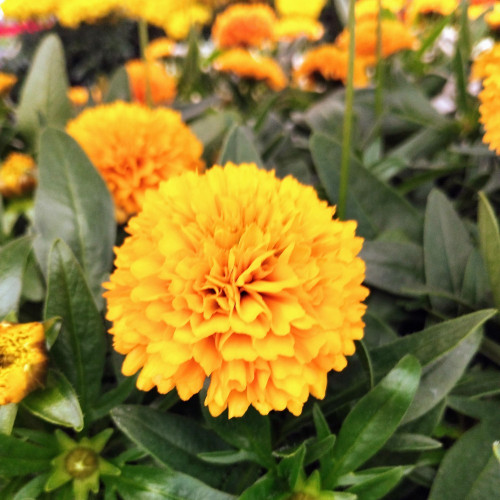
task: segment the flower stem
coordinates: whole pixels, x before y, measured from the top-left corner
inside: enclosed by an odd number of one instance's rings
[[[375,99],[375,112],[377,127],[377,132],[380,132],[381,125],[380,123],[383,112],[383,71],[382,48],[382,1],[378,0],[377,28],[376,56],[376,76]]]
[[[141,17],[138,22],[139,47],[140,51],[140,56],[145,68],[145,76],[146,96],[146,100],[147,106],[151,108],[153,104],[152,100],[151,85],[151,79],[149,67],[149,62],[146,57],[146,48],[149,42],[148,37],[148,28],[146,20]]]
[[[349,41],[349,48],[348,71],[346,88],[345,109],[343,128],[340,181],[337,211],[338,218],[343,221],[345,214],[347,197],[351,147],[351,143],[353,116],[353,100],[354,94],[353,79],[355,51],[355,18],[354,14],[355,0],[350,0],[349,4],[348,23],[348,29],[350,34]]]

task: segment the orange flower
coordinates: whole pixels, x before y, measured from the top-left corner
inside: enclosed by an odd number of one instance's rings
[[[410,32],[407,26],[395,19],[383,19],[381,24],[382,36],[382,56],[387,57],[399,51],[415,48],[417,41],[416,37]],[[356,24],[356,55],[368,58],[375,64],[376,58],[377,34],[377,19],[365,18]],[[350,32],[345,29],[337,38],[335,44],[342,50],[348,51]]]
[[[168,73],[161,63],[155,61],[151,61],[145,64],[140,60],[130,60],[125,65],[129,80],[132,94],[134,100],[140,103],[146,103],[146,91],[147,79],[148,75],[152,100],[154,104],[168,103],[174,100],[177,91],[175,78]]]
[[[278,63],[270,58],[251,53],[243,49],[237,48],[226,51],[215,59],[214,64],[214,68],[219,71],[228,73],[232,73],[242,78],[252,79],[265,81],[270,88],[276,91],[279,91],[286,87],[287,81],[286,77]]]
[[[326,4],[326,0],[275,0],[276,11],[283,17],[290,16],[299,16],[303,18],[318,19],[325,4]]]
[[[276,17],[274,12],[268,5],[262,4],[254,4],[250,5],[242,4],[236,4],[229,7],[223,12],[217,16],[212,29],[212,37],[216,45],[222,48],[260,46],[265,42],[271,41],[273,37],[274,25],[276,21]]]
[[[357,0],[355,6],[355,16],[357,21],[368,18],[376,19],[378,16],[378,10],[379,0]],[[388,11],[394,14],[396,14],[402,11],[407,3],[406,0],[382,0],[382,10]]]
[[[304,37],[311,41],[317,41],[323,36],[324,32],[323,24],[313,19],[296,16],[290,16],[278,20],[275,25],[274,32],[274,38],[278,40],[292,41],[300,37]]]
[[[6,73],[0,72],[0,96],[2,96],[8,93],[16,83],[17,81],[17,77],[13,74]]]
[[[68,97],[74,107],[82,107],[86,105],[89,101],[91,94],[92,96],[92,101],[95,103],[99,103],[102,99],[102,95],[101,90],[97,87],[93,87],[89,93],[89,88],[82,86],[73,86],[68,89]]]
[[[23,153],[12,152],[8,156],[0,168],[0,194],[7,198],[21,196],[30,192],[34,189],[37,183],[36,170],[36,165],[32,157]]]
[[[38,387],[42,385],[48,361],[44,342],[45,336],[43,325],[38,323],[15,324],[0,322],[0,405],[20,402],[25,396]]]
[[[483,81],[483,89],[479,95],[480,105],[479,109],[480,113],[480,121],[484,127],[485,133],[483,137],[483,142],[487,143],[490,149],[496,151],[497,155],[500,155],[500,72],[497,65],[495,72]]]
[[[345,84],[347,78],[348,66],[348,53],[332,44],[324,44],[309,51],[304,55],[304,59],[300,66],[294,71],[294,78],[300,86],[313,91],[319,78],[330,81],[340,81]],[[361,87],[367,86],[369,82],[367,74],[367,60],[361,57],[357,57],[354,61],[354,86]]]
[[[406,10],[405,16],[405,20],[410,23],[413,23],[419,16],[423,15],[438,14],[436,15],[446,16],[454,12],[460,4],[460,0],[411,0]]]
[[[496,43],[491,49],[480,53],[473,63],[471,69],[471,80],[481,80],[485,78],[494,73],[496,68],[500,67],[500,43]]]
[[[160,59],[165,58],[171,56],[174,50],[175,46],[175,42],[165,37],[160,37],[150,42],[145,51],[145,55],[147,59],[152,60]]]
[[[125,222],[128,217],[140,209],[147,189],[158,187],[159,182],[189,170],[203,170],[203,163],[201,159],[202,145],[183,122],[179,113],[165,108],[149,109],[137,103],[117,102],[87,109],[67,125],[67,132],[73,136],[85,151],[106,182],[115,202],[118,222]]]
[[[490,29],[494,30],[498,30],[500,27],[500,3],[495,3],[491,12],[488,12],[485,16],[485,20]]]
[[[181,399],[186,400],[201,390],[206,378],[210,380],[205,404],[214,417],[229,409],[229,418],[243,415],[251,404],[262,414],[287,409],[297,416],[310,394],[320,399],[325,396],[328,371],[341,371],[347,364],[346,356],[354,354],[354,340],[363,337],[363,301],[368,292],[362,285],[365,269],[364,263],[358,256],[363,240],[355,235],[356,222],[331,220],[335,210],[319,199],[313,187],[300,185],[291,175],[280,181],[273,172],[258,169],[255,164],[228,164],[224,167],[215,166],[202,175],[187,173],[161,184],[159,190],[147,192],[142,212],[130,221],[127,230],[130,235],[116,251],[115,270],[105,285],[108,304],[107,318],[114,323],[111,329],[115,349],[126,356],[121,370],[127,376],[141,370],[136,387],[147,391],[156,386],[161,394],[176,388]]]

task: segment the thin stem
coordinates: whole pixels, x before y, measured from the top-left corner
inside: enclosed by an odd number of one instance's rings
[[[345,214],[347,197],[351,147],[352,128],[353,118],[353,103],[354,91],[353,82],[355,49],[355,16],[354,14],[355,0],[350,0],[349,4],[348,23],[348,29],[350,34],[349,43],[348,76],[347,74],[346,95],[345,109],[343,129],[340,179],[339,196],[337,210],[338,217],[341,221],[345,218]]]
[[[139,47],[140,51],[140,56],[142,61],[144,65],[145,70],[146,102],[147,106],[151,108],[153,104],[152,98],[151,87],[151,77],[150,73],[149,62],[146,57],[146,48],[149,42],[148,32],[148,28],[146,20],[141,17],[138,22]]]
[[[376,76],[375,99],[375,112],[378,132],[380,132],[380,123],[383,112],[383,70],[382,47],[382,0],[378,0],[377,28],[376,59]]]

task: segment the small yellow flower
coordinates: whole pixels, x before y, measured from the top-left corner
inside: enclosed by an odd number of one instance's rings
[[[19,196],[29,193],[34,189],[37,183],[36,168],[36,164],[31,156],[21,153],[14,152],[9,154],[6,159],[0,167],[0,194],[7,198]]]
[[[68,96],[73,106],[77,108],[85,106],[89,101],[91,95],[93,103],[99,103],[102,99],[102,95],[101,91],[98,87],[94,87],[89,91],[88,87],[80,86],[73,86],[68,89]]]
[[[324,35],[324,29],[322,24],[314,19],[305,17],[295,16],[289,16],[278,20],[275,25],[274,30],[274,38],[278,40],[292,41],[298,38],[303,37],[311,41],[317,41]]]
[[[371,18],[373,19],[378,17],[379,0],[358,0],[355,5],[355,15],[356,21],[360,21],[363,19]],[[406,4],[406,0],[382,0],[381,2],[383,11],[388,11],[394,14],[400,13],[404,8]]]
[[[6,73],[0,72],[0,96],[3,96],[7,94],[17,82],[17,77],[13,74]]]
[[[32,391],[43,384],[48,360],[45,347],[45,334],[43,325],[39,323],[14,324],[3,322],[0,325],[0,405],[19,402]]]
[[[275,0],[276,9],[280,16],[300,16],[314,19],[318,19],[321,12],[326,3],[326,0]]]

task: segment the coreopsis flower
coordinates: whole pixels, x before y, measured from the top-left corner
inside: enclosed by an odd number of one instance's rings
[[[146,63],[138,59],[134,59],[127,62],[125,66],[129,80],[133,100],[145,104],[147,100],[147,82],[149,78],[149,83],[152,101],[155,104],[163,104],[172,102],[176,96],[177,90],[176,78],[169,74],[163,65],[156,61],[147,61]]]
[[[115,270],[105,285],[108,303],[107,318],[114,323],[111,330],[115,350],[126,355],[122,368],[124,375],[131,375],[140,370],[136,387],[147,392],[156,386],[161,394],[176,388],[181,399],[186,400],[200,391],[206,379],[210,379],[205,404],[214,417],[228,408],[229,418],[243,415],[251,404],[262,414],[287,409],[298,416],[310,394],[318,398],[325,397],[328,371],[342,371],[355,349],[354,340],[363,337],[363,301],[369,292],[361,284],[364,278],[365,264],[358,256],[363,240],[355,235],[356,222],[332,219],[335,209],[320,200],[312,187],[302,185],[290,175],[281,181],[273,172],[260,169],[254,164],[235,165],[229,162],[225,167],[215,166],[202,175],[189,173],[173,178],[147,193],[142,211],[130,221],[126,231],[130,234],[116,251]]]
[[[145,55],[148,60],[155,60],[164,58],[168,57],[172,55],[175,47],[175,42],[171,40],[166,37],[160,37],[150,42],[146,48]]]
[[[325,44],[312,49],[305,53],[304,58],[300,65],[294,70],[294,80],[302,87],[309,90],[314,90],[320,81],[340,81],[345,85],[348,71],[348,55],[347,51],[343,50],[332,44]],[[367,72],[368,66],[368,60],[362,57],[358,57],[354,59],[354,85],[357,87],[363,87],[368,85],[369,81]]]
[[[45,334],[43,325],[39,323],[12,324],[0,321],[0,405],[19,402],[32,391],[43,384],[48,360],[45,347]]]
[[[119,11],[121,4],[121,0],[73,0],[69,1],[60,1],[57,7],[56,15],[61,25],[72,28],[76,28],[83,22],[91,23],[110,15],[111,13]]]
[[[311,18],[296,16],[290,16],[276,20],[274,30],[274,37],[276,40],[291,41],[303,37],[311,41],[316,41],[323,37],[324,31],[323,25],[317,20]]]
[[[258,47],[268,42],[272,41],[276,19],[275,13],[272,8],[265,4],[233,4],[216,17],[212,30],[212,37],[216,45],[221,48],[242,47]]]
[[[216,70],[221,72],[233,74],[241,78],[265,82],[272,90],[279,91],[285,88],[287,83],[287,79],[283,71],[277,62],[272,58],[252,53],[244,49],[238,48],[234,48],[223,53],[215,59],[213,65]]]
[[[9,93],[13,86],[17,83],[17,79],[16,75],[8,73],[0,72],[0,96],[3,96]]]
[[[67,132],[78,142],[105,180],[114,200],[118,222],[124,222],[141,208],[145,193],[148,189],[157,187],[160,182],[185,171],[203,170],[204,165],[201,156],[203,147],[200,142],[183,122],[180,113],[166,108],[149,109],[139,103],[116,102],[86,109],[75,119],[68,123]]]
[[[37,183],[36,164],[32,157],[22,153],[12,152],[7,157],[0,167],[0,194],[6,198],[21,196],[31,192],[35,187]]]
[[[490,66],[491,73],[483,82],[483,88],[479,95],[480,107],[479,106],[480,116],[480,121],[484,127],[485,133],[482,141],[489,145],[490,149],[496,151],[497,155],[500,155],[500,66]]]
[[[55,14],[57,7],[61,0],[39,0],[35,1],[17,0],[6,0],[1,4],[1,8],[5,17],[11,19],[15,19],[20,21],[31,20],[29,19],[43,20],[47,19]]]
[[[287,16],[300,16],[314,19],[318,19],[321,12],[326,3],[326,0],[310,0],[306,1],[302,0],[275,0],[275,7],[280,16],[286,17]]]

